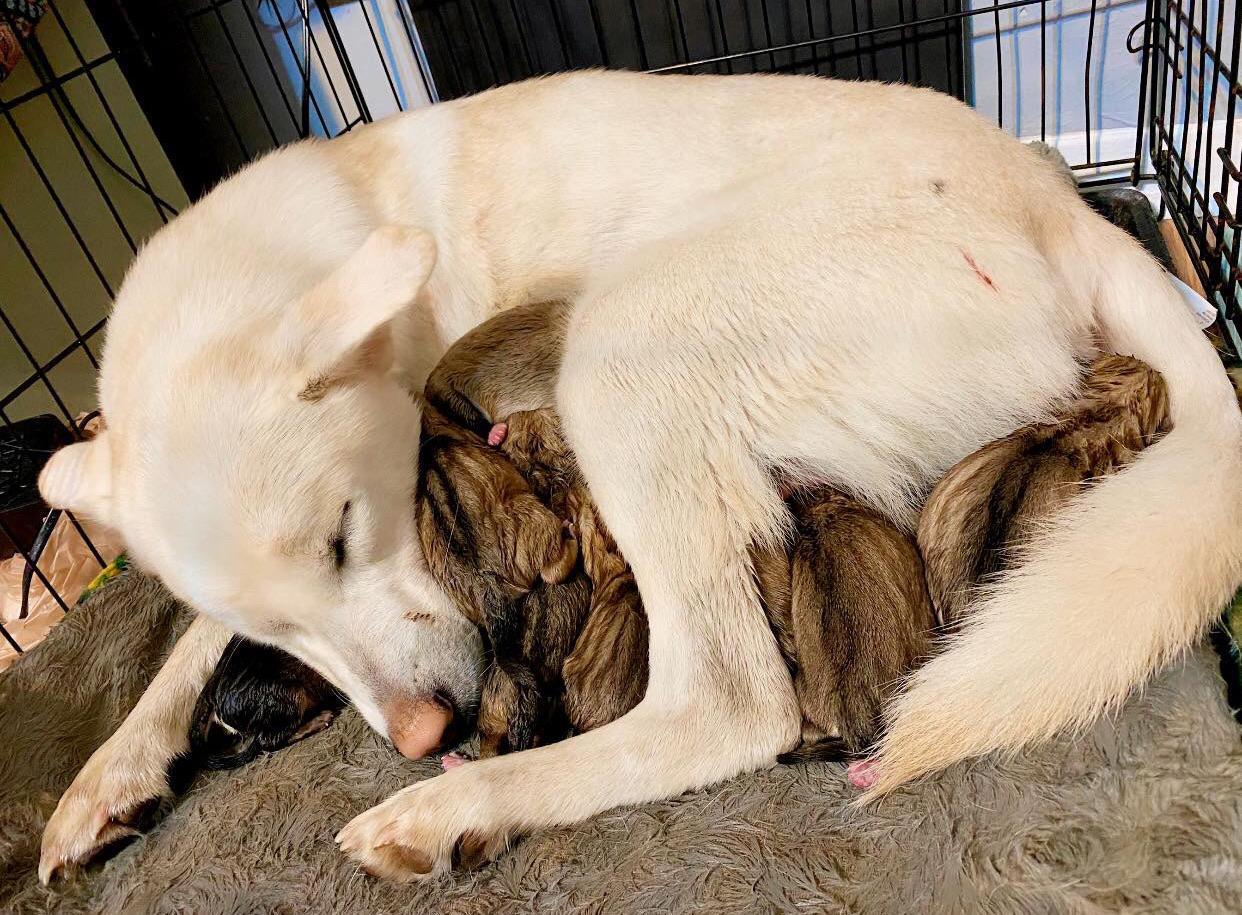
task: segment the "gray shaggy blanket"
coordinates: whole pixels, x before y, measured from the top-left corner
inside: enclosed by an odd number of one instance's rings
[[[778,768],[661,803],[613,811],[576,827],[541,832],[480,872],[408,887],[368,879],[335,850],[331,837],[346,820],[410,781],[435,775],[436,763],[404,761],[351,712],[323,734],[233,772],[200,776],[153,830],[109,861],[48,890],[38,886],[34,873],[41,828],[78,767],[132,706],[188,616],[155,581],[131,571],[98,592],[0,680],[0,911],[141,913],[588,912],[753,912],[952,913],[1242,912],[1242,755],[1238,729],[1227,711],[1214,656],[1203,649],[1165,673],[1120,715],[1078,740],[1066,739],[1013,760],[963,765],[862,811],[850,808],[852,794],[836,765]]]

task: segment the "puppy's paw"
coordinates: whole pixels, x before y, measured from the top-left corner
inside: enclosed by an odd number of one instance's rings
[[[136,824],[144,812],[169,793],[166,772],[169,761],[139,740],[126,743],[109,741],[92,756],[61,798],[43,833],[38,874],[41,882],[47,884],[68,866],[85,863],[105,848],[124,838],[139,834]]]
[[[498,447],[503,444],[508,433],[508,424],[504,422],[498,422],[493,425],[490,430],[487,439],[487,444],[492,447]]]
[[[355,818],[335,837],[340,849],[371,875],[400,882],[423,879],[456,867],[467,869],[486,863],[508,847],[510,834],[493,822],[486,781],[471,776],[483,763],[458,768],[405,789]]]
[[[541,569],[540,574],[542,579],[549,584],[560,584],[566,581],[573,573],[579,557],[579,544],[572,534],[572,530],[563,524],[559,528],[560,538],[559,545],[555,548]]]
[[[878,765],[874,760],[867,759],[853,761],[846,769],[846,777],[851,786],[857,789],[864,790],[871,789],[878,779],[880,772]]]

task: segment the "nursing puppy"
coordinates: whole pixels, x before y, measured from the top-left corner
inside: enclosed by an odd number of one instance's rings
[[[587,731],[620,717],[640,700],[647,682],[647,623],[633,576],[590,497],[552,408],[565,335],[572,307],[566,300],[517,307],[489,320],[456,342],[429,376],[424,391],[428,405],[498,447],[528,481],[542,500],[575,533],[582,555],[581,579],[589,594],[584,627],[562,669],[566,715],[575,730]]]
[[[933,489],[920,516],[917,540],[926,565],[927,579],[938,614],[946,627],[953,630],[980,598],[980,587],[1014,566],[1022,547],[1038,533],[1038,526],[1082,493],[1084,485],[1113,473],[1133,461],[1140,452],[1168,432],[1171,424],[1167,389],[1162,375],[1134,358],[1107,355],[1093,362],[1076,399],[1050,422],[1029,425],[980,449],[952,468]]]
[[[570,305],[564,301],[515,308],[481,325],[452,346],[427,380],[418,514],[420,535],[433,571],[468,615],[480,616],[494,655],[485,675],[479,713],[482,755],[522,748],[565,736],[566,725],[581,733],[613,720],[639,702],[647,679],[647,627],[632,575],[598,514],[550,409]],[[531,531],[505,514],[503,503],[491,489],[497,479],[516,487],[515,473],[549,514],[536,514],[536,529],[556,530],[577,546],[561,578],[517,597],[498,594],[479,582],[477,567],[509,563]],[[492,529],[484,558],[465,530]],[[472,472],[460,463],[465,456],[492,469],[488,473]]]
[[[634,576],[599,514],[576,467],[553,409],[538,409],[508,414],[493,430],[493,440],[499,439],[501,452],[525,475],[536,491],[564,521],[579,541],[581,561],[579,574],[588,586],[589,601],[583,625],[562,668],[566,716],[576,731],[585,732],[616,719],[636,705],[645,691],[647,680],[648,628]],[[562,331],[554,317],[557,306],[551,306],[551,321],[543,326],[546,338]],[[494,331],[493,323],[508,321],[502,316],[482,326],[479,331]],[[469,349],[474,334],[463,339]]]
[[[883,705],[894,693],[903,678],[930,656],[934,617],[919,553],[912,539],[870,508],[828,487],[789,500],[794,523],[791,550],[752,551],[759,585],[768,613],[792,672],[803,722],[801,746],[781,760],[835,759],[864,753],[881,733]]]
[[[798,698],[761,606],[748,548],[776,543],[789,520],[772,468],[853,494],[910,531],[927,492],[956,462],[1019,426],[1045,420],[1074,393],[1085,361],[1105,351],[1132,354],[1162,373],[1169,389],[1173,431],[1048,522],[1018,567],[1003,575],[949,649],[920,668],[890,705],[873,796],[965,758],[1019,747],[1097,718],[1195,640],[1242,580],[1242,415],[1219,361],[1160,268],[1123,232],[1093,213],[1046,163],[957,101],[925,89],[784,75],[695,76],[584,72],[532,80],[398,115],[332,140],[291,144],[238,171],[146,241],[118,290],[101,360],[100,401],[109,432],[54,454],[39,479],[44,500],[117,529],[134,559],[200,612],[132,713],[75,777],[45,829],[40,877],[91,856],[111,823],[168,791],[167,763],[184,750],[194,703],[233,632],[277,645],[318,670],[407,755],[421,756],[442,744],[457,710],[478,701],[483,640],[427,571],[409,505],[417,484],[418,407],[411,399],[447,347],[499,307],[572,296],[556,408],[590,492],[640,584],[651,631],[648,693],[620,720],[545,748],[481,761],[396,794],[340,831],[341,849],[370,871],[406,880],[448,870],[465,835],[498,850],[523,833],[678,794],[767,766],[799,741]]]
[[[590,585],[576,572],[579,544],[559,518],[541,501],[514,465],[474,432],[450,422],[429,404],[424,413],[415,514],[420,540],[431,572],[460,609],[485,634],[489,652],[477,712],[482,756],[530,748],[569,733],[561,704],[561,668],[580,631],[589,601]]]

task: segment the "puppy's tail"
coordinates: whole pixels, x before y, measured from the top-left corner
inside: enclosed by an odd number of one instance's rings
[[[853,751],[845,741],[835,737],[828,737],[808,743],[804,743],[790,751],[778,755],[777,762],[782,765],[793,764],[804,764],[814,762],[844,762],[859,758],[863,755]]]
[[[1090,297],[1106,348],[1139,358],[1163,374],[1169,393],[1174,429],[1123,470],[1088,487],[1026,547],[1016,568],[997,582],[969,614],[963,631],[943,654],[919,670],[888,710],[889,726],[877,753],[878,780],[863,802],[919,776],[992,750],[1013,751],[1069,728],[1082,728],[1118,705],[1136,687],[1195,640],[1242,582],[1242,417],[1226,372],[1163,271],[1124,233],[1074,206],[1046,255],[1073,295]]]

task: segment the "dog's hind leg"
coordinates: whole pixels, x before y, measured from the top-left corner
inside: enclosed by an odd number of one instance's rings
[[[64,865],[86,861],[103,848],[136,831],[132,822],[147,804],[170,793],[167,777],[169,764],[188,749],[188,731],[195,704],[232,634],[205,616],[195,618],[131,712],[112,736],[92,755],[62,796],[43,834],[38,877],[46,884]]]
[[[519,834],[542,827],[573,823],[614,806],[665,798],[770,764],[798,742],[800,721],[790,676],[761,606],[747,547],[755,540],[776,540],[786,516],[770,475],[740,437],[746,423],[722,423],[717,406],[687,395],[683,383],[699,369],[669,356],[653,336],[646,356],[609,358],[606,333],[584,328],[568,344],[558,400],[566,429],[592,493],[624,554],[630,559],[651,623],[649,691],[636,707],[616,721],[557,744],[466,765],[408,788],[355,819],[338,836],[339,845],[368,871],[394,879],[411,879],[491,856]],[[659,378],[645,378],[651,360],[664,366]]]

